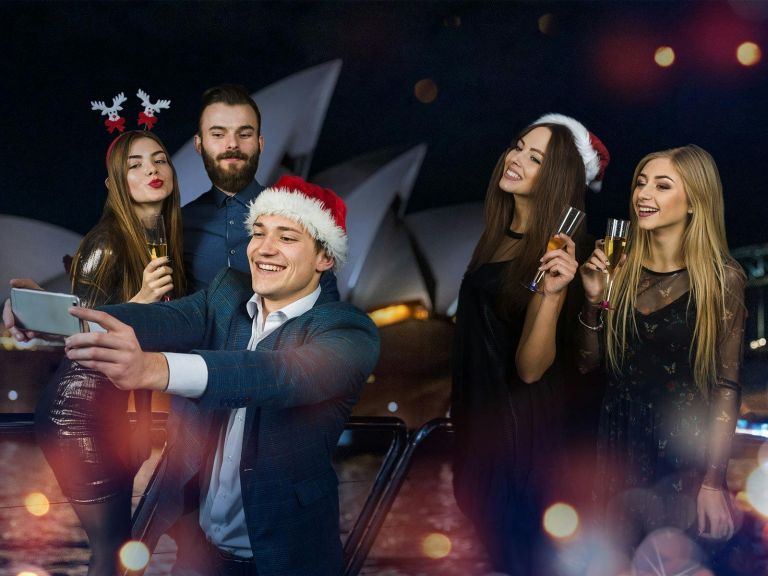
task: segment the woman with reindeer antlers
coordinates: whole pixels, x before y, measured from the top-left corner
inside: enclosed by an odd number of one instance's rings
[[[99,373],[65,360],[38,403],[36,421],[38,440],[64,494],[73,506],[89,539],[91,554],[88,576],[113,575],[118,571],[118,551],[131,535],[131,500],[134,474],[150,454],[151,396],[147,392],[134,394],[138,420],[137,429],[131,432],[127,413],[129,394],[118,390]],[[176,175],[167,150],[157,136],[147,131],[131,131],[120,134],[111,144],[107,153],[107,198],[101,220],[84,238],[74,257],[71,268],[72,289],[86,307],[129,301],[141,303],[156,302],[172,294],[184,294],[185,284],[183,268],[180,196]],[[141,218],[161,213],[168,233],[168,257],[150,259]],[[109,109],[101,102],[94,102],[92,107],[109,116],[105,124],[123,133],[124,121],[118,114],[125,99],[120,93]],[[147,113],[148,96],[140,90],[139,95],[145,105],[144,118],[154,118],[155,109]]]

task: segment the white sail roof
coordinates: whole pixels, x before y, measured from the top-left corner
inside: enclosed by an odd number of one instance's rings
[[[50,291],[70,293],[70,284],[62,260],[65,255],[73,256],[82,239],[81,235],[61,227],[37,220],[16,216],[0,214],[0,303],[10,295],[9,279],[14,278],[32,278]]]
[[[338,275],[338,289],[343,300],[354,290],[375,237],[387,211],[397,196],[401,199],[401,212],[410,195],[427,149],[426,145],[422,144],[400,153],[394,150],[379,151],[356,158],[312,176],[312,181],[332,189],[342,197],[347,205],[347,228],[349,240],[349,251],[348,262]]]

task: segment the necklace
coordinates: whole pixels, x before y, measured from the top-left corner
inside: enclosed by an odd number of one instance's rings
[[[505,232],[505,235],[513,239],[522,239],[524,236],[524,234],[519,232],[512,231],[512,230],[508,228]]]

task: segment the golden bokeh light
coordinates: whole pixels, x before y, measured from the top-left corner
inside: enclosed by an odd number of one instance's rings
[[[768,473],[765,468],[761,466],[752,471],[747,478],[746,483],[746,498],[749,503],[756,511],[764,516],[768,516]]]
[[[452,546],[450,539],[445,535],[441,533],[431,533],[423,538],[421,546],[423,553],[428,557],[434,559],[439,559],[444,558],[450,554]]]
[[[135,571],[144,569],[148,565],[150,558],[150,553],[147,547],[142,542],[136,541],[129,541],[121,547],[119,554],[120,561],[126,569]]]
[[[737,58],[740,64],[744,66],[752,66],[756,64],[761,60],[762,54],[760,47],[755,42],[744,42],[738,46],[736,53]]]
[[[25,571],[20,572],[16,575],[19,576],[39,576],[36,572],[30,571],[25,570]]]
[[[434,101],[438,94],[438,89],[436,84],[431,78],[427,78],[420,80],[415,84],[414,91],[415,97],[421,102],[426,104]]]
[[[674,63],[675,59],[675,53],[672,47],[666,46],[661,46],[656,49],[654,56],[654,60],[658,66],[666,68],[670,66]]]
[[[541,33],[547,35],[554,35],[556,32],[555,20],[553,14],[547,13],[539,17],[538,22],[538,28]]]
[[[50,504],[48,498],[43,494],[38,492],[34,492],[25,497],[24,503],[26,508],[29,513],[35,516],[44,516],[50,509]]]
[[[579,525],[579,518],[575,509],[570,505],[563,503],[556,503],[549,507],[545,512],[543,518],[543,526],[546,532],[556,539],[564,539],[569,538],[574,535]]]

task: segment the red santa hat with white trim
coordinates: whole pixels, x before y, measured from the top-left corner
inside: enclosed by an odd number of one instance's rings
[[[340,269],[347,257],[348,242],[345,219],[346,215],[346,206],[342,199],[331,190],[308,182],[297,176],[282,176],[273,186],[265,189],[249,204],[249,212],[245,224],[249,233],[260,215],[279,215],[292,220],[304,227],[311,236],[322,244],[327,254],[335,259],[334,270]]]
[[[595,192],[599,192],[602,186],[602,181],[605,170],[610,160],[610,156],[607,149],[600,139],[587,130],[585,126],[573,118],[561,114],[551,113],[540,116],[532,125],[549,123],[563,125],[571,132],[576,147],[584,162],[586,177],[586,185]]]

